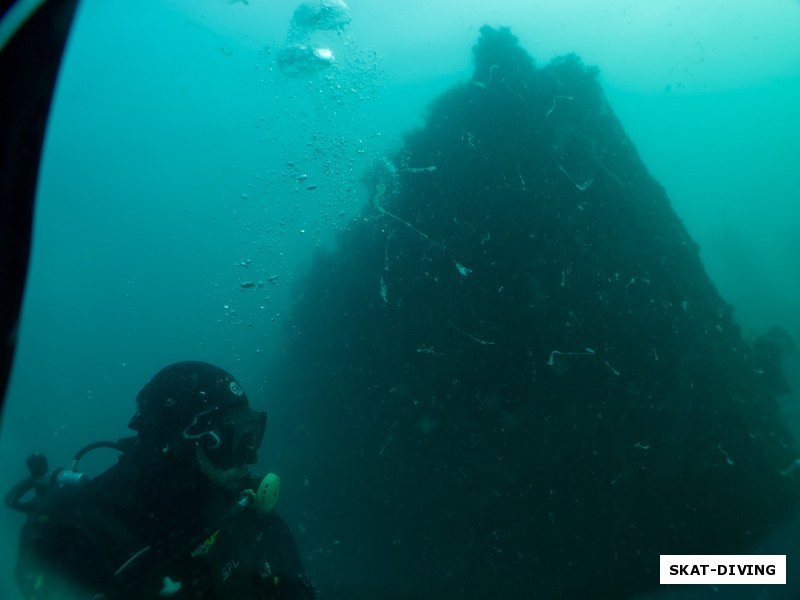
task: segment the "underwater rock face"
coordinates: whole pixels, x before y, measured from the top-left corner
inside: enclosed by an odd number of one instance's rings
[[[658,554],[739,553],[790,515],[797,497],[796,447],[778,416],[775,400],[759,379],[753,354],[704,270],[696,247],[604,98],[594,72],[570,55],[539,69],[507,29],[483,28],[474,52],[474,77],[434,100],[424,128],[409,135],[402,150],[370,172],[369,204],[331,252],[319,255],[295,304],[285,355],[276,368],[277,395],[288,400],[274,411],[281,422],[299,424],[286,445],[287,467],[308,482],[292,502],[312,542],[309,567],[327,598],[623,598],[658,586]]]

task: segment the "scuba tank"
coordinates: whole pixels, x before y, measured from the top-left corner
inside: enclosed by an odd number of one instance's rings
[[[89,452],[99,448],[110,448],[124,453],[126,447],[120,442],[99,441],[84,446],[75,455],[69,469],[60,468],[50,471],[47,458],[41,453],[33,453],[25,460],[30,474],[12,487],[5,497],[5,503],[7,507],[27,514],[33,511],[37,499],[56,489],[86,485],[91,480],[86,474],[78,470],[79,461]],[[269,513],[275,508],[280,492],[280,478],[272,472],[265,476],[249,475],[246,479],[247,483],[234,505],[243,508],[252,506],[260,512]],[[32,492],[34,497],[28,498]]]
[[[91,450],[104,447],[122,451],[120,444],[113,442],[95,442],[82,448],[76,453],[70,468],[66,469],[60,468],[50,471],[47,458],[42,453],[35,453],[28,456],[26,463],[30,474],[16,484],[7,494],[5,498],[6,507],[25,513],[30,513],[33,509],[36,499],[58,488],[80,486],[89,482],[89,476],[77,470],[78,464],[82,457]],[[26,499],[31,493],[35,493],[33,497]]]

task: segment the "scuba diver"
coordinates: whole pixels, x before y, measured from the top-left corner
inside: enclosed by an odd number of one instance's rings
[[[73,599],[219,598],[309,600],[315,597],[288,525],[273,510],[279,490],[279,479],[272,473],[263,478],[249,472],[265,433],[266,412],[252,410],[240,384],[228,372],[207,363],[190,361],[173,364],[159,371],[137,396],[137,411],[128,426],[138,434],[115,442],[92,443],[77,454],[71,469],[48,472],[47,461],[40,453],[27,459],[31,474],[8,493],[6,504],[29,515],[22,531],[15,577],[26,600]],[[117,463],[92,481],[75,469],[83,454],[98,447],[112,447],[122,452]]]

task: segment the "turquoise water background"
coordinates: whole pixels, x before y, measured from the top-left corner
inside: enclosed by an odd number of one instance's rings
[[[53,106],[40,179],[32,260],[15,365],[0,437],[3,490],[25,475],[24,459],[30,452],[44,451],[55,465],[64,465],[85,442],[125,436],[137,391],[162,365],[185,358],[211,361],[237,374],[254,404],[265,407],[292,399],[271,397],[265,366],[282,348],[283,325],[290,310],[293,283],[303,278],[315,247],[329,247],[367,201],[361,177],[369,166],[401,145],[403,134],[423,122],[426,104],[453,84],[471,76],[471,50],[482,24],[508,25],[540,65],[570,51],[598,67],[609,102],[701,249],[703,262],[724,298],[733,305],[745,336],[754,336],[774,324],[800,335],[800,2],[790,0],[732,1],[488,2],[352,0],[352,23],[342,32],[316,32],[315,42],[332,49],[336,62],[328,69],[299,78],[286,76],[275,67],[296,2],[205,0],[143,1],[83,0],[72,34]],[[1,598],[17,598],[10,575],[21,516],[5,511],[0,518]],[[800,435],[798,392],[779,399],[794,430]],[[786,356],[786,371],[796,390],[800,389],[800,356]],[[280,454],[267,440],[263,465],[280,472]],[[101,455],[85,462],[90,473],[114,458]]]

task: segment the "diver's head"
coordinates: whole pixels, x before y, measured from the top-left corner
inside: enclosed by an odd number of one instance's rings
[[[196,463],[211,480],[222,484],[243,477],[247,472],[247,465],[257,462],[257,453],[265,432],[266,412],[252,410],[243,389],[230,373],[208,363],[193,361],[186,361],[170,365],[159,371],[137,396],[137,410],[128,427],[137,431],[142,451],[161,463]]]

